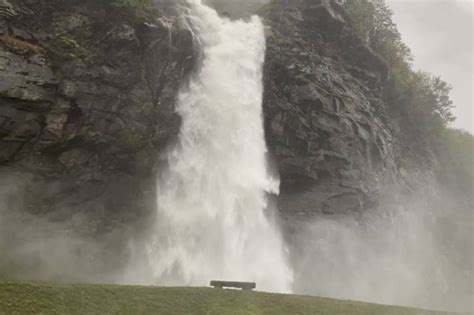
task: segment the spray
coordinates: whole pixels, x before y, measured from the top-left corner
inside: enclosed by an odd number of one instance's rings
[[[292,271],[287,265],[282,237],[271,215],[268,199],[268,194],[278,194],[279,181],[268,173],[262,115],[262,77],[265,48],[265,42],[263,25],[258,17],[253,17],[247,22],[241,20],[235,21],[221,17],[212,9],[204,5],[198,0],[191,0],[189,4],[189,24],[202,49],[202,63],[200,69],[189,85],[180,92],[177,109],[182,119],[182,125],[177,145],[168,154],[168,165],[159,178],[158,187],[157,218],[155,235],[148,247],[149,262],[155,279],[162,285],[207,285],[210,279],[256,281],[260,289],[279,292],[291,292]]]

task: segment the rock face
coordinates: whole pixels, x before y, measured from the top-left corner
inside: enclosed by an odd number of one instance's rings
[[[196,63],[193,37],[182,18],[177,1],[155,0],[157,9],[143,17],[110,5],[111,0],[0,0],[0,254],[0,276],[52,279],[59,275],[61,280],[116,282],[116,275],[102,276],[120,268],[116,263],[127,259],[125,252],[135,226],[142,229],[155,205],[155,178],[160,155],[179,130],[180,120],[174,110],[175,100],[180,86],[185,84]],[[278,204],[295,271],[295,291],[300,292],[365,299],[374,297],[389,286],[376,287],[381,278],[370,279],[373,270],[387,265],[399,267],[386,270],[381,274],[408,276],[407,269],[431,266],[417,271],[430,279],[418,279],[427,299],[446,300],[446,291],[431,294],[430,288],[447,288],[453,292],[455,306],[461,290],[470,304],[472,288],[472,258],[464,259],[460,253],[469,253],[471,245],[459,230],[471,232],[473,227],[460,228],[450,217],[449,204],[429,200],[434,194],[419,161],[403,153],[397,123],[385,111],[380,88],[390,74],[386,65],[355,35],[342,8],[331,0],[274,0],[259,11],[266,25],[267,45],[265,72],[264,119],[268,147],[282,183]],[[390,203],[398,208],[399,200],[387,187],[407,189],[416,207],[429,209],[418,216],[392,217],[392,210],[380,211],[380,201],[391,197]],[[377,302],[416,304],[418,297],[405,290],[406,299],[394,301],[380,298]],[[427,228],[444,232],[426,243],[418,231]],[[368,281],[366,295],[354,296],[353,292],[360,292],[361,277]],[[419,237],[411,243],[422,247],[405,247],[406,235]],[[94,241],[105,239],[102,246],[91,248],[83,238]],[[441,260],[448,266],[441,273],[431,261]],[[459,238],[464,247],[452,247],[451,237]],[[69,231],[80,234],[79,241],[68,240]],[[396,257],[383,248],[396,248],[403,254]],[[399,289],[380,294],[390,297],[399,296]],[[454,275],[454,284],[446,285],[445,275]],[[462,222],[472,222],[471,211]],[[417,194],[414,186],[427,186]],[[383,249],[374,255],[372,248]],[[37,226],[44,223],[42,234]]]
[[[331,214],[351,213],[360,211],[376,201],[381,182],[396,173],[397,144],[393,126],[388,123],[380,93],[381,85],[388,75],[388,70],[382,61],[363,44],[346,23],[344,13],[338,5],[330,1],[288,1],[280,0],[266,7],[264,14],[267,27],[266,89],[265,100],[265,119],[268,143],[278,165],[282,182],[282,192],[280,200],[280,207],[284,214],[291,216],[310,217],[318,213]]]
[[[108,5],[106,1],[43,1],[1,0],[0,5],[0,162],[2,173],[18,174],[26,188],[25,207],[36,213],[47,213],[66,218],[82,212],[94,218],[96,224],[93,228],[96,232],[114,220],[126,221],[141,215],[154,201],[154,170],[159,154],[167,143],[179,130],[179,118],[174,112],[174,101],[179,87],[193,68],[192,36],[170,6],[160,5],[153,18],[139,18],[125,11]]]

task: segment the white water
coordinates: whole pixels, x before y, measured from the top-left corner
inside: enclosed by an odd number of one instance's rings
[[[268,174],[262,116],[262,72],[265,48],[264,29],[259,17],[253,17],[249,22],[233,21],[219,17],[214,10],[204,5],[198,0],[189,0],[189,23],[203,51],[201,68],[188,87],[181,91],[177,109],[182,118],[182,126],[177,146],[169,153],[167,168],[159,179],[158,187],[157,226],[156,238],[149,248],[154,276],[161,284],[178,285],[207,285],[214,279],[245,281],[256,281],[258,289],[281,292],[291,292],[292,272],[286,262],[284,245],[278,228],[269,217],[267,194],[279,192],[279,181]]]

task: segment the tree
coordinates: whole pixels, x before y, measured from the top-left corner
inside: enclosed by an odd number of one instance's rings
[[[407,45],[403,42],[401,35],[392,19],[393,13],[389,7],[385,4],[384,0],[355,0],[346,2],[345,7],[347,11],[352,18],[355,29],[369,47],[383,57],[390,67],[396,70],[405,70],[410,69],[412,61],[412,57],[411,52]]]
[[[425,72],[415,72],[412,67],[412,56],[409,48],[403,41],[396,25],[393,21],[393,13],[383,0],[350,0],[344,5],[351,19],[355,30],[369,47],[386,61],[390,68],[391,75],[384,88],[384,98],[390,109],[404,113],[402,117],[408,117],[411,125],[406,128],[415,131],[416,137],[424,138],[435,137],[451,122],[455,119],[452,113],[453,104],[449,96],[451,87],[439,77],[431,75]],[[415,136],[411,133],[410,137]]]

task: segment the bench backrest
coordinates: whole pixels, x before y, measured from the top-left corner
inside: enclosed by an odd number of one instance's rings
[[[256,283],[252,282],[248,282],[228,281],[220,281],[215,280],[211,281],[210,285],[217,288],[225,288],[223,287],[232,288],[238,288],[246,290],[251,290],[256,288]]]

